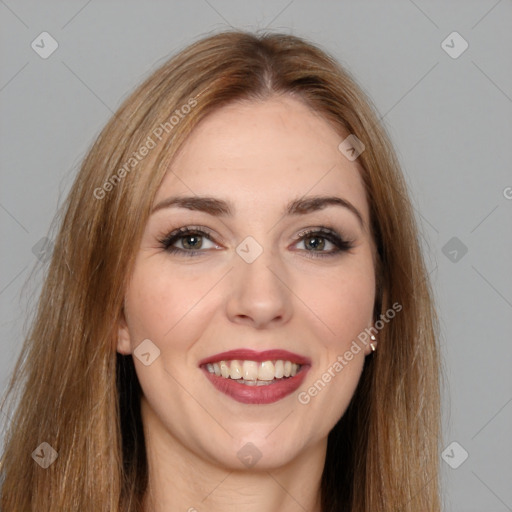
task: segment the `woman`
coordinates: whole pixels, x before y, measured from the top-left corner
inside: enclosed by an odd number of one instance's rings
[[[2,510],[158,511],[181,510],[440,511],[438,453],[440,445],[437,321],[411,206],[395,154],[367,99],[345,70],[323,51],[297,36],[230,31],[199,40],[165,63],[128,98],[102,132],[86,158],[69,195],[36,317],[8,390],[21,389],[21,399],[13,415],[3,454]]]

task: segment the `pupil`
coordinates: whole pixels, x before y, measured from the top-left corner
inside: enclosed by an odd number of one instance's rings
[[[184,244],[185,247],[189,246],[188,247],[193,249],[199,247],[200,247],[201,244],[197,242],[200,238],[200,236],[194,235],[189,235],[183,238],[186,242]],[[187,241],[191,239],[197,241],[195,242],[189,243],[189,241]]]
[[[309,246],[313,248],[323,248],[325,241],[320,237],[313,237],[309,238],[310,241]],[[316,244],[315,242],[311,243],[311,241],[316,241]],[[318,242],[318,240],[321,240],[321,242]]]

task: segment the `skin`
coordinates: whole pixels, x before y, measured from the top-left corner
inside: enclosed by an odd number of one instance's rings
[[[329,433],[349,405],[371,347],[365,345],[308,404],[300,404],[297,395],[314,384],[351,345],[361,331],[371,326],[375,296],[374,245],[369,230],[369,210],[359,164],[348,160],[337,147],[344,138],[329,123],[298,100],[288,96],[276,96],[264,101],[230,104],[202,120],[181,149],[161,185],[154,204],[174,195],[212,196],[233,202],[234,216],[220,217],[182,208],[164,208],[154,213],[147,223],[125,298],[124,316],[119,327],[118,352],[129,355],[146,338],[159,348],[160,356],[147,366],[134,356],[135,369],[143,390],[141,404],[149,467],[149,491],[146,496],[146,511],[293,511],[299,508],[319,512],[320,484]],[[197,363],[207,356],[239,347],[261,351],[279,347],[311,358],[312,366],[299,390],[273,404],[242,404],[216,390],[203,374]],[[212,230],[212,241],[202,237],[201,254],[193,257],[166,252],[159,241],[173,230],[188,225],[203,226]],[[310,256],[311,238],[297,238],[303,228],[329,227],[353,241],[354,248],[325,258]],[[349,201],[361,214],[364,226],[348,208],[332,206],[303,215],[283,216],[282,212],[287,202],[307,195],[335,195]],[[263,253],[250,265],[237,254],[236,246],[249,235],[263,247]],[[236,453],[249,441],[261,452],[261,459],[251,468],[244,467]],[[191,236],[176,240],[173,246],[186,250]],[[324,237],[325,245],[315,251],[328,253],[336,247]]]

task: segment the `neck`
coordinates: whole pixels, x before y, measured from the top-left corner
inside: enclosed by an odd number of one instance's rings
[[[321,512],[320,503],[320,486],[326,451],[326,440],[300,453],[297,458],[278,468],[258,470],[254,468],[245,470],[225,468],[202,458],[186,447],[170,434],[153,414],[143,396],[141,406],[145,433],[148,468],[148,486],[144,501],[144,512],[169,512],[178,511],[189,512],[239,510],[246,512],[260,512],[264,510],[270,512],[294,512],[301,510],[312,512]]]

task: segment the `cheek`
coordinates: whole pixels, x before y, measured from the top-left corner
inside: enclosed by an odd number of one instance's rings
[[[358,336],[366,328],[371,326],[375,296],[375,282],[373,266],[370,259],[367,263],[344,267],[340,272],[330,274],[328,282],[323,280],[317,283],[313,309],[317,312],[324,327],[321,331],[327,335],[316,336],[318,350],[316,364],[297,395],[298,402],[303,411],[307,411],[309,417],[316,419],[318,429],[315,434],[320,438],[327,435],[330,430],[345,412],[354,394],[364,366],[366,345],[358,340]]]
[[[314,312],[319,320],[322,330],[326,335],[322,337],[329,348],[338,351],[348,344],[363,330],[371,325],[374,305],[376,288],[373,266],[370,259],[364,262],[356,262],[352,265],[340,266],[340,271],[317,275],[314,281],[308,284],[305,279],[301,286],[303,296],[306,297],[304,304]]]
[[[188,340],[196,339],[195,332],[200,333],[208,316],[204,310],[207,301],[202,301],[214,283],[213,276],[200,278],[196,275],[185,273],[181,277],[177,277],[176,269],[152,262],[149,258],[147,261],[138,265],[134,273],[127,292],[125,305],[129,320],[128,324],[132,340],[132,346],[136,346],[143,339],[148,338],[155,342],[159,347],[168,349],[172,339],[172,348],[179,348],[181,339],[185,345]],[[197,315],[196,311],[201,311],[202,315]]]
[[[136,345],[145,338],[149,338],[160,346],[168,346],[170,339],[174,348],[200,338],[219,305],[218,292],[222,294],[223,286],[215,272],[205,273],[183,269],[179,272],[173,267],[155,263],[149,258],[137,266],[126,297],[126,309],[130,319],[129,326],[132,337],[132,345]],[[299,299],[294,315],[298,314],[300,309],[305,308],[307,318],[313,313],[311,320],[322,332],[321,338],[333,349],[340,350],[364,329],[369,326],[372,319],[375,290],[374,272],[370,252],[365,257],[353,258],[336,270],[326,268],[312,276],[310,272],[298,272],[293,280]]]

